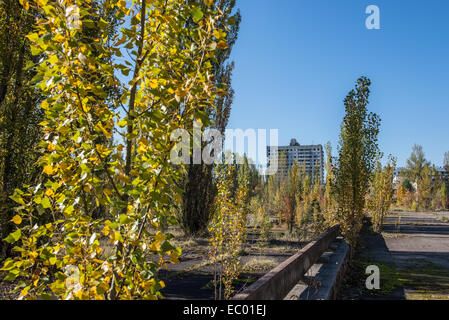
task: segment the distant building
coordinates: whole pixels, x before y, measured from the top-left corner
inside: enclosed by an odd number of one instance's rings
[[[300,165],[304,164],[307,172],[315,179],[315,173],[319,173],[319,180],[322,185],[324,182],[324,154],[322,145],[300,145],[296,139],[292,139],[289,146],[282,146],[276,147],[268,146],[267,149],[268,166],[270,166],[270,159],[279,159],[279,155],[284,152],[286,156],[285,164],[278,160],[278,172],[279,176],[286,176],[288,171],[292,166],[294,160]]]
[[[448,180],[449,178],[449,172],[443,167],[435,167],[435,174],[432,174],[432,180],[434,180],[438,178],[440,178],[444,180]],[[403,182],[405,178],[401,175],[401,171],[407,169],[403,167],[399,167],[394,170],[394,175],[393,182],[395,185],[396,190]],[[410,181],[415,190],[416,190],[418,186],[416,181]]]

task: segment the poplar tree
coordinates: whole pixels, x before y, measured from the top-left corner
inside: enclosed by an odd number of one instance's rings
[[[170,161],[170,154],[177,142],[171,139],[172,131],[188,128],[200,110],[214,109],[216,90],[212,68],[217,48],[226,46],[226,40],[217,35],[217,20],[228,21],[212,1],[201,2],[201,6],[181,0],[145,0],[130,2],[123,0],[106,0],[103,5],[114,9],[118,19],[130,22],[116,34],[111,34],[111,23],[98,17],[99,12],[90,1],[48,0],[21,1],[25,9],[37,10],[41,16],[34,31],[26,36],[32,43],[33,52],[44,57],[36,66],[35,86],[42,90],[44,98],[38,106],[46,114],[41,124],[44,135],[40,145],[45,151],[37,165],[44,178],[43,183],[15,190],[12,199],[20,205],[12,221],[17,227],[5,240],[14,246],[18,256],[7,259],[1,269],[7,272],[6,280],[22,279],[17,286],[21,299],[48,299],[54,297],[62,299],[160,299],[160,290],[166,285],[156,276],[161,267],[178,261],[182,249],[170,244],[171,235],[165,226],[177,223],[169,210],[173,202],[180,200],[179,190],[173,191],[173,184],[186,172],[183,165],[174,166]],[[107,98],[113,85],[121,87],[120,98],[115,101],[123,112],[119,113]],[[90,25],[97,18],[99,32],[92,35],[91,41],[84,41],[84,28]],[[107,210],[106,218],[92,215],[100,204]],[[124,138],[124,143],[108,143],[115,133]],[[49,217],[49,223],[40,223],[39,216]],[[126,57],[122,55],[122,48],[131,50]],[[129,79],[118,78],[119,71]]]
[[[202,132],[208,128],[213,128],[218,130],[223,136],[227,125],[230,114],[234,96],[234,92],[231,86],[234,63],[229,60],[233,46],[237,40],[241,18],[240,11],[235,11],[236,0],[212,0],[204,2],[210,2],[215,4],[219,10],[225,14],[222,18],[217,21],[217,28],[214,34],[217,39],[217,53],[214,60],[211,63],[214,76],[213,80],[216,88],[217,96],[215,102],[215,108],[210,110],[202,110],[196,116],[202,120],[203,125]],[[187,172],[180,187],[185,191],[183,191],[180,222],[185,232],[190,235],[199,235],[207,232],[207,226],[214,212],[214,200],[217,194],[216,181],[214,178],[214,165],[204,164],[193,164],[192,160],[192,164],[188,166]],[[202,0],[190,0],[191,3],[197,3],[201,7]],[[208,142],[204,142],[201,146],[205,148]]]
[[[38,124],[43,118],[43,112],[38,107],[38,103],[42,98],[41,89],[31,87],[31,81],[35,74],[34,70],[28,66],[38,62],[41,57],[32,55],[29,40],[25,37],[33,28],[39,12],[30,8],[24,9],[17,0],[1,0],[0,5],[0,239],[4,239],[13,229],[14,224],[10,221],[14,214],[13,208],[17,206],[10,198],[14,193],[14,189],[20,187],[24,184],[32,184],[39,179],[40,173],[35,164],[40,154],[38,146],[42,133]],[[11,246],[6,242],[0,240],[0,258],[11,255]]]
[[[336,197],[338,218],[341,225],[343,235],[350,245],[354,248],[356,244],[362,224],[365,206],[365,198],[368,191],[370,178],[375,166],[375,160],[379,153],[378,147],[377,143],[380,123],[380,119],[376,114],[368,112],[367,107],[369,99],[371,81],[367,77],[362,77],[357,80],[355,89],[351,90],[344,101],[345,109],[345,115],[341,126],[341,130],[335,174],[335,181],[333,185]]]
[[[370,191],[367,200],[367,208],[372,217],[373,228],[376,233],[380,231],[385,217],[389,212],[392,203],[394,191],[393,186],[393,177],[396,164],[396,160],[394,158],[390,158],[387,165],[383,166],[378,160],[370,185]]]

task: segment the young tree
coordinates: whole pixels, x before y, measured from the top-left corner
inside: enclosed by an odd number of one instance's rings
[[[335,214],[336,208],[335,199],[334,195],[332,191],[332,184],[334,180],[334,171],[332,159],[332,147],[330,141],[325,145],[326,155],[326,181],[324,195],[324,212],[325,218],[327,225],[331,226],[336,224],[336,218]]]
[[[247,223],[247,216],[248,212],[246,204],[248,200],[248,181],[242,181],[234,192],[234,177],[235,166],[225,165],[220,165],[217,167],[218,183],[217,187],[218,191],[216,202],[217,213],[209,229],[212,236],[210,241],[212,249],[211,257],[214,264],[214,270],[215,298],[221,300],[223,291],[225,300],[230,300],[234,291],[233,286],[233,281],[237,279],[240,273],[241,269],[239,252],[245,239]]]
[[[13,221],[19,227],[5,239],[14,245],[20,256],[6,260],[2,269],[8,272],[6,279],[22,278],[20,299],[50,298],[49,291],[59,299],[158,299],[164,283],[157,279],[157,272],[162,265],[177,262],[181,250],[170,245],[171,236],[164,227],[175,222],[169,211],[173,196],[173,184],[184,173],[182,165],[174,166],[170,161],[170,153],[176,142],[171,140],[171,133],[192,123],[200,109],[213,109],[216,97],[211,64],[216,54],[216,21],[224,16],[209,0],[202,7],[179,0],[142,0],[128,5],[125,0],[106,0],[105,5],[115,8],[117,17],[131,23],[110,39],[110,23],[97,18],[99,33],[89,41],[82,41],[84,27],[93,23],[92,15],[98,15],[89,1],[76,2],[59,0],[38,0],[31,2],[23,1],[23,5],[38,10],[42,18],[38,21],[35,32],[27,35],[36,53],[45,57],[37,66],[36,87],[40,88],[46,98],[39,105],[45,112],[45,119],[42,123],[44,138],[40,145],[46,150],[39,163],[46,182],[25,190],[16,190],[13,199],[21,205]],[[118,103],[124,114],[115,112],[106,99],[110,85],[121,85],[123,93]],[[125,138],[125,145],[103,143],[113,136],[114,131]],[[93,217],[92,212],[102,204],[108,211],[108,219]],[[46,224],[38,224],[36,218],[40,214],[52,219]],[[131,77],[122,84],[117,75],[118,70]],[[131,51],[129,59],[122,57],[122,45]],[[98,171],[103,172],[104,182],[99,178]],[[109,242],[113,252],[105,252]]]
[[[294,161],[291,168],[288,172],[286,180],[286,188],[284,196],[284,214],[286,222],[288,227],[289,233],[293,233],[293,229],[295,225],[296,221],[297,199],[299,194],[300,188],[300,169],[298,163]]]
[[[439,191],[441,199],[442,208],[446,210],[448,209],[448,199],[449,197],[446,183],[444,180],[441,184],[440,190]]]
[[[417,189],[418,195],[418,208],[422,210],[426,210],[430,209],[433,197],[432,188],[432,170],[429,163],[425,163],[419,174],[417,178],[418,190]]]
[[[350,92],[344,101],[346,113],[341,128],[340,141],[335,173],[335,182],[333,186],[336,198],[338,219],[341,225],[343,235],[353,249],[356,245],[364,214],[365,199],[369,186],[369,180],[375,165],[375,160],[379,154],[377,142],[377,137],[379,132],[380,120],[376,114],[368,113],[367,108],[371,81],[365,77],[361,77],[357,82],[355,89]]]
[[[393,184],[393,177],[396,164],[396,159],[390,158],[386,166],[382,167],[380,161],[377,162],[376,168],[373,174],[370,186],[370,191],[367,200],[367,210],[371,213],[372,217],[373,228],[376,233],[380,231],[385,217],[388,213],[390,209],[394,193]]]

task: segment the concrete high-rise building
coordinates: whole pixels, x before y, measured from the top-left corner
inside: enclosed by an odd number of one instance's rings
[[[288,171],[293,166],[293,161],[297,161],[298,165],[305,165],[306,172],[312,175],[312,178],[315,179],[315,173],[320,174],[319,180],[322,185],[324,182],[324,154],[322,145],[300,145],[296,139],[292,139],[289,146],[280,146],[278,147],[268,146],[267,149],[268,166],[270,166],[270,162],[278,158],[278,172],[279,176],[286,176]],[[283,153],[285,153],[285,161],[283,161],[278,157]]]

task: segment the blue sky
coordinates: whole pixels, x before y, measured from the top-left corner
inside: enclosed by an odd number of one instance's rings
[[[243,17],[239,39],[234,48],[232,57],[236,64],[233,81],[236,94],[228,128],[279,129],[279,145],[288,144],[291,138],[295,138],[302,144],[323,144],[330,140],[336,152],[340,124],[344,114],[343,100],[359,76],[365,75],[372,80],[369,110],[378,113],[382,119],[379,143],[382,153],[397,156],[399,166],[404,166],[414,143],[422,144],[428,160],[437,165],[442,165],[444,154],[449,148],[449,0],[414,1],[410,0],[367,1],[359,0],[237,0]],[[380,8],[381,30],[368,30],[365,26],[367,5],[376,5]]]

